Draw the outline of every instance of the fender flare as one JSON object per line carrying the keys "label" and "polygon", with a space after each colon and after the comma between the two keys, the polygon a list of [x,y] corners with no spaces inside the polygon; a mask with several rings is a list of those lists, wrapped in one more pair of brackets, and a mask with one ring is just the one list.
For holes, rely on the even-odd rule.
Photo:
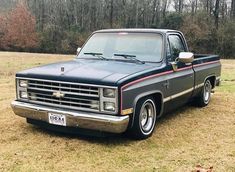
{"label": "fender flare", "polygon": [[213,88],[216,86],[216,75],[214,74],[212,74],[210,75],[206,77],[205,76],[204,82],[204,84],[207,79],[208,81],[208,79],[213,77],[214,80],[215,78],[214,83],[211,83]]}
{"label": "fender flare", "polygon": [[161,98],[161,109],[159,114],[158,117],[159,118],[162,116],[164,107],[163,97],[164,97],[162,92],[159,90],[152,90],[154,91],[150,91],[142,93],[135,97],[137,98],[134,99],[133,106],[133,113],[131,122],[130,127],[132,127],[134,123],[135,113],[136,105],[137,107],[137,102],[142,98],[147,97],[145,96],[150,96],[154,94],[160,94]]}

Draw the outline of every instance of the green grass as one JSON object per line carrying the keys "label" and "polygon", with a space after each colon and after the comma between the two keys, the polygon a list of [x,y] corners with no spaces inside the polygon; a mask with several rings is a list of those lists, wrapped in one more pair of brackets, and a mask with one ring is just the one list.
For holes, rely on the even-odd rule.
{"label": "green grass", "polygon": [[88,137],[66,135],[47,131],[31,125],[27,124],[24,119],[14,115],[10,107],[10,103],[15,97],[15,85],[14,76],[15,72],[24,69],[29,68],[43,64],[72,59],[73,56],[19,53],[12,53],[0,52],[0,127],[0,171],[70,171],[158,171],[192,171],[199,164],[207,168],[213,166],[215,171],[222,171],[231,172],[235,171],[234,165],[235,161],[235,83],[233,80],[235,73],[235,61],[229,60],[223,60],[222,83],[221,87],[217,88],[210,105],[204,108],[198,108],[190,106],[183,107],[172,113],[167,115],[158,121],[156,129],[152,137],[143,141],[134,141],[124,136],[116,136],[104,138]]}
{"label": "green grass", "polygon": [[217,89],[218,90],[224,92],[234,93],[235,91],[235,81],[230,82],[232,81],[222,81],[221,85],[222,86]]}
{"label": "green grass", "polygon": [[225,92],[234,93],[235,91],[235,70],[234,61],[232,60],[223,60],[222,66],[223,70],[222,71],[221,78],[222,82],[221,83],[221,87],[220,87],[217,89],[223,92]]}

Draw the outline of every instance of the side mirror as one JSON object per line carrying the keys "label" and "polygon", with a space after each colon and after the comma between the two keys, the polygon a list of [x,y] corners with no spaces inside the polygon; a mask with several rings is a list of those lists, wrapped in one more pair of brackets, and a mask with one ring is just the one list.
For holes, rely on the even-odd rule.
{"label": "side mirror", "polygon": [[177,71],[178,69],[178,62],[183,62],[181,63],[189,64],[193,62],[194,58],[194,54],[190,52],[181,52],[180,54],[179,52],[179,57],[177,58],[176,59],[173,63],[172,61],[171,63],[173,70],[173,71]]}
{"label": "side mirror", "polygon": [[190,52],[181,52],[179,55],[178,60],[183,63],[192,63],[194,59],[194,54]]}
{"label": "side mirror", "polygon": [[81,50],[81,48],[79,46],[77,49],[77,56]]}

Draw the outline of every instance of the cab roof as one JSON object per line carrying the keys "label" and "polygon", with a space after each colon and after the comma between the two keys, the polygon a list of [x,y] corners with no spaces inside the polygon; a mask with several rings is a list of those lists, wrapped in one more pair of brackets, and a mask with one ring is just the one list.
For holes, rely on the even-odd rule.
{"label": "cab roof", "polygon": [[105,29],[96,31],[93,33],[98,33],[113,32],[137,32],[152,33],[164,33],[173,32],[177,32],[179,33],[180,31],[168,29],[152,29],[148,28],[150,29],[140,28],[130,28],[126,29]]}

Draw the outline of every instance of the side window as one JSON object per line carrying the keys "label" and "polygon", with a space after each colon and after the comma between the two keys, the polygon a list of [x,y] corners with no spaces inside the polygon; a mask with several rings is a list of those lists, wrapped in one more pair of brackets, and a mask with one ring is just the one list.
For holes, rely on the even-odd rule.
{"label": "side window", "polygon": [[171,60],[173,61],[178,57],[180,52],[185,52],[184,44],[183,43],[181,39],[178,35],[169,35],[170,48],[171,52]]}

